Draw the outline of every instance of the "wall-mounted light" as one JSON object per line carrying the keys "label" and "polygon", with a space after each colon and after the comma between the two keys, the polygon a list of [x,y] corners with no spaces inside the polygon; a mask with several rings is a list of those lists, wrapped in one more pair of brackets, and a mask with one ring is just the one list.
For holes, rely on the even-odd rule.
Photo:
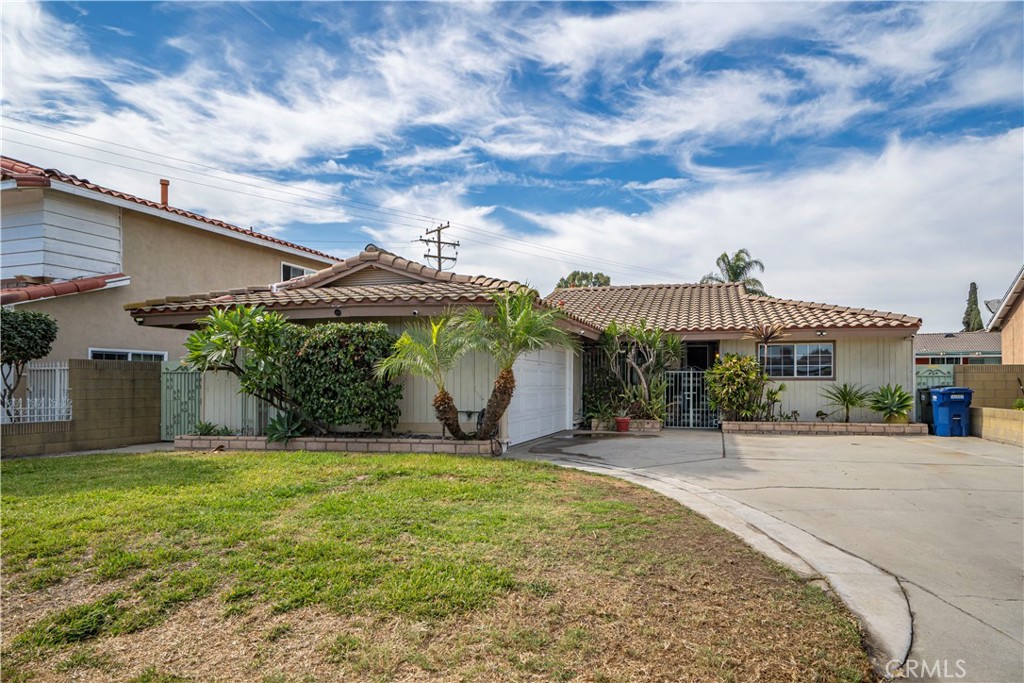
{"label": "wall-mounted light", "polygon": [[816,332],[816,336],[821,337],[823,337],[827,335],[827,331],[821,330],[820,330]]}
{"label": "wall-mounted light", "polygon": [[134,320],[138,325],[143,325],[145,320],[143,317],[135,317]]}

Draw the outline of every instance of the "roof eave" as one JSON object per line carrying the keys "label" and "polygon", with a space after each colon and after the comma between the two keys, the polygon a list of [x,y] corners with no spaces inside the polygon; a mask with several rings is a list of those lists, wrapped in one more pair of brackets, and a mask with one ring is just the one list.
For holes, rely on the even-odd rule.
{"label": "roof eave", "polygon": [[1024,290],[1024,266],[1022,266],[1017,275],[1005,294],[999,307],[986,327],[986,331],[992,332],[999,331],[1001,327],[1013,306]]}

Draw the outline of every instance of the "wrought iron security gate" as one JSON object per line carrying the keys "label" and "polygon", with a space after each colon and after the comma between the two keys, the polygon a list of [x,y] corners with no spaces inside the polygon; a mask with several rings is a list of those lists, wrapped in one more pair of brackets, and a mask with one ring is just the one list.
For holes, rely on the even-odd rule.
{"label": "wrought iron security gate", "polygon": [[718,412],[710,408],[704,370],[691,368],[677,371],[666,371],[665,376],[667,384],[666,397],[668,406],[665,427],[674,428],[709,429],[718,427],[719,421]]}
{"label": "wrought iron security gate", "polygon": [[173,441],[175,436],[190,433],[201,418],[201,401],[202,373],[190,370],[174,362],[166,362],[162,364],[161,381],[161,440]]}

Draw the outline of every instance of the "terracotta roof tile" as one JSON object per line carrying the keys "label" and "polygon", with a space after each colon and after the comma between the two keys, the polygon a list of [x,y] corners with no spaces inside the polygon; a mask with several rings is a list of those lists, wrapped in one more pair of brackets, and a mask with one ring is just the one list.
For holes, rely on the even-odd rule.
{"label": "terracotta roof tile", "polygon": [[834,305],[749,295],[740,284],[664,284],[555,289],[546,299],[549,304],[559,307],[568,314],[603,329],[613,321],[619,324],[637,324],[645,319],[649,325],[676,332],[746,331],[758,323],[779,323],[787,329],[816,328],[918,328],[921,323],[919,318],[887,312],[842,307]]}
{"label": "terracotta roof tile", "polygon": [[127,278],[124,272],[104,275],[86,277],[44,284],[36,284],[0,289],[0,305],[6,305],[41,299],[70,295],[103,289],[116,280]]}
{"label": "terracotta roof tile", "polygon": [[295,249],[319,258],[334,261],[336,257],[313,249],[261,233],[236,226],[229,223],[139,197],[123,192],[110,189],[55,169],[45,169],[5,156],[0,156],[0,180],[15,180],[19,187],[50,187],[52,180],[88,189],[109,196],[167,212],[174,215],[212,225],[243,235],[259,239],[275,245]]}

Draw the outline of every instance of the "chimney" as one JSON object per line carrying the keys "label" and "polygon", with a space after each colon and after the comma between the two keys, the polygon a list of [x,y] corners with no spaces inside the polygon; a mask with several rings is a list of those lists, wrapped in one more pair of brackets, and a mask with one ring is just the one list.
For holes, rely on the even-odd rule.
{"label": "chimney", "polygon": [[170,181],[166,179],[160,179],[161,193],[161,199],[160,201],[161,205],[166,206],[168,205],[168,193],[169,189]]}

